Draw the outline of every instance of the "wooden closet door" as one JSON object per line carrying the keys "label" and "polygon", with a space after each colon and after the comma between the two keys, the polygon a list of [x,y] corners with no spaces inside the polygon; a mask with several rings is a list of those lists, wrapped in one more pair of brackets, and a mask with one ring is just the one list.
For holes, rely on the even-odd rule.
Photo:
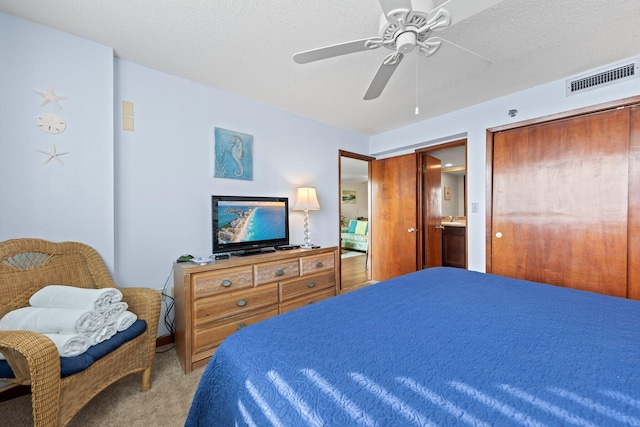
{"label": "wooden closet door", "polygon": [[632,107],[630,113],[631,117],[630,132],[629,167],[629,210],[628,261],[628,274],[627,297],[633,299],[640,300],[640,107]]}
{"label": "wooden closet door", "polygon": [[494,136],[493,159],[492,236],[492,273],[623,297],[626,297],[629,170],[629,110],[617,110],[502,132]]}

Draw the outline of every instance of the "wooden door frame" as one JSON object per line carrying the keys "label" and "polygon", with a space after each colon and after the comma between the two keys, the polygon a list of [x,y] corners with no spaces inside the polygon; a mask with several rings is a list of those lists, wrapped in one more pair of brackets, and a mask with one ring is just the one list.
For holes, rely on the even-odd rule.
{"label": "wooden door frame", "polygon": [[[371,220],[371,162],[376,159],[370,156],[343,150],[338,150],[338,221],[338,247],[341,254],[341,233],[342,197],[341,191],[342,185],[341,169],[342,157],[346,157],[358,160],[366,161],[368,170],[367,172],[368,190],[367,188],[368,196],[367,217],[370,222]],[[371,267],[372,257],[369,242],[369,249],[366,254],[367,258],[366,265],[368,266],[367,273],[367,280],[371,280],[372,276],[371,271],[372,271]],[[342,273],[342,264],[340,260],[339,272],[340,274],[340,283],[341,283]],[[373,232],[369,226],[369,233],[370,241],[372,232]],[[342,288],[342,283],[339,287]]]}
{"label": "wooden door frame", "polygon": [[[431,146],[416,149],[415,152],[417,158],[418,170],[421,171],[424,165],[423,158],[423,154],[427,154],[430,152],[463,146],[465,147],[465,168],[468,164],[467,153],[467,138],[463,138],[448,142]],[[423,208],[423,192],[422,179],[417,179],[417,213],[418,223],[422,230],[426,226],[422,221],[424,213]],[[420,232],[417,239],[417,262],[422,268],[424,255],[424,248],[425,240],[423,236],[424,233]],[[465,255],[466,264],[465,268],[468,268],[468,220],[465,229]],[[465,213],[467,205],[467,189],[468,185],[465,185],[465,193],[464,197]]]}
{"label": "wooden door frame", "polygon": [[494,135],[499,132],[557,121],[564,120],[628,106],[636,105],[640,103],[640,95],[604,103],[540,117],[486,129],[486,164],[485,171],[486,193],[485,203],[486,219],[485,251],[486,253],[486,273],[492,273],[492,239],[493,233],[492,226],[493,220],[492,215],[493,195],[492,191],[493,187],[493,157]]}

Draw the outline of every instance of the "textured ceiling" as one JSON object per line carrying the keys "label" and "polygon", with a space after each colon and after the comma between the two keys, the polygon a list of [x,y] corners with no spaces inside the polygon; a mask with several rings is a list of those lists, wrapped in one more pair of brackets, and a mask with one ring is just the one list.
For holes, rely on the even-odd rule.
{"label": "textured ceiling", "polygon": [[[576,74],[640,54],[640,0],[506,0],[452,27],[439,32],[440,36],[492,60],[489,70],[470,78],[458,78],[459,70],[435,68],[424,56],[418,60],[418,93],[416,98],[416,53],[406,57],[379,98],[367,102],[362,99],[381,61],[390,52],[385,49],[361,52],[303,65],[295,64],[291,58],[296,52],[376,35],[381,9],[377,0],[253,0],[0,0],[0,11],[52,27],[113,48],[116,56],[142,65],[227,91],[337,126],[370,135],[396,128],[510,93]],[[417,97],[421,114],[414,115]]]}

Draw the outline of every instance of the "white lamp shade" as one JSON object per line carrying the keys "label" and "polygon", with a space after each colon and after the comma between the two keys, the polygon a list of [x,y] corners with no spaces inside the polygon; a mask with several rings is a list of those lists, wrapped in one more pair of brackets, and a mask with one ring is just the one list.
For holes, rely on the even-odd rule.
{"label": "white lamp shade", "polygon": [[292,210],[319,210],[320,208],[317,197],[316,193],[316,189],[313,187],[301,187],[297,189],[297,196],[295,205]]}

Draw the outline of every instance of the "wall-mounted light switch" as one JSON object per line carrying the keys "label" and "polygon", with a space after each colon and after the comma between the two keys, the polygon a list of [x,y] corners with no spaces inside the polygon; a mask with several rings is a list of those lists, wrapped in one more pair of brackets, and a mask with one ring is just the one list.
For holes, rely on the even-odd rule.
{"label": "wall-mounted light switch", "polygon": [[133,102],[122,100],[122,117],[123,129],[129,131],[134,131],[134,111]]}
{"label": "wall-mounted light switch", "polygon": [[134,118],[131,116],[123,116],[123,130],[132,131],[134,131]]}
{"label": "wall-mounted light switch", "polygon": [[129,116],[133,116],[134,114],[133,102],[123,100],[122,103],[122,114],[125,115]]}

